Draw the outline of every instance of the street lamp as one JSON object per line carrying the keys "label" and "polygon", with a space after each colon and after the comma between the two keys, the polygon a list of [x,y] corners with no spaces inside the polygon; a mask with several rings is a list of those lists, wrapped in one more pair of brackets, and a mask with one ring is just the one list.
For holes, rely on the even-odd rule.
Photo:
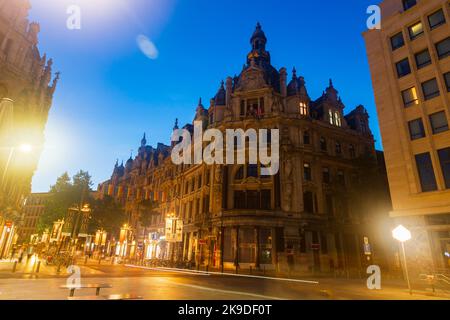
{"label": "street lamp", "polygon": [[402,250],[404,263],[406,280],[407,280],[408,288],[411,295],[412,295],[412,291],[409,276],[406,257],[404,242],[405,242],[411,239],[411,233],[408,229],[401,225],[397,226],[392,232],[393,237],[401,243]]}
{"label": "street lamp", "polygon": [[30,144],[24,143],[17,146],[12,146],[10,149],[9,155],[4,169],[3,172],[2,178],[1,185],[3,185],[5,180],[8,169],[13,156],[15,151],[17,150],[24,154],[26,154],[30,153],[33,149],[33,148]]}

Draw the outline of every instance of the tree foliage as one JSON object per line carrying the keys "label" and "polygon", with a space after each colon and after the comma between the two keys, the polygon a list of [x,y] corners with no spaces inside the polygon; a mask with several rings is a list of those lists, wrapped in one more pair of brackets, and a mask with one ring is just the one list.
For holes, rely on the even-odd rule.
{"label": "tree foliage", "polygon": [[103,229],[110,234],[116,234],[120,231],[120,227],[125,223],[127,218],[125,212],[120,204],[116,202],[111,196],[106,196],[101,199],[96,199],[92,204],[92,212],[89,230],[91,233],[95,233],[96,230]]}
{"label": "tree foliage", "polygon": [[64,218],[69,208],[73,206],[77,206],[92,202],[90,194],[91,188],[93,184],[91,180],[91,177],[88,172],[80,170],[71,179],[67,172],[63,173],[57,180],[55,184],[51,186],[49,192],[50,196],[46,202],[44,212],[39,219],[37,227],[39,232],[40,232],[46,229],[51,229],[53,225],[53,222]]}

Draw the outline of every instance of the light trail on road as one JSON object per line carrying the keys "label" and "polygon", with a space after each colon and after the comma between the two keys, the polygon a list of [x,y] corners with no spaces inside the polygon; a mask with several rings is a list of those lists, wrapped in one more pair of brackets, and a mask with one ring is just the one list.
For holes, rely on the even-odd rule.
{"label": "light trail on road", "polygon": [[297,279],[283,278],[270,277],[253,275],[237,274],[214,272],[199,271],[193,270],[187,271],[184,269],[175,268],[155,267],[148,267],[129,265],[124,265],[127,267],[144,269],[151,270],[171,272],[176,272],[189,274],[202,275],[213,275],[228,276],[241,277],[252,278],[272,280],[281,281],[293,282],[318,285],[319,283],[318,281],[306,280]]}
{"label": "light trail on road", "polygon": [[220,293],[237,295],[250,296],[255,298],[273,300],[287,300],[282,298],[257,294],[247,292],[228,290],[224,290],[195,285],[185,284],[175,282],[167,280],[165,281],[173,285],[186,287],[200,290],[211,291],[216,293]]}

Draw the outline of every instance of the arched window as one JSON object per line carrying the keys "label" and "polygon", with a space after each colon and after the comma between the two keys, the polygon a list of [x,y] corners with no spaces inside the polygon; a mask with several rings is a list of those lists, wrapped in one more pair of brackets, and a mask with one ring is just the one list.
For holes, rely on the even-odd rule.
{"label": "arched window", "polygon": [[340,142],[338,141],[337,140],[335,147],[336,154],[341,154],[342,152],[342,147]]}
{"label": "arched window", "polygon": [[310,135],[309,131],[305,131],[303,134],[303,144],[310,144]]}
{"label": "arched window", "polygon": [[336,111],[335,114],[335,125],[341,127],[342,123],[341,124],[341,119],[340,115],[338,111]]}
{"label": "arched window", "polygon": [[320,147],[321,151],[327,151],[327,143],[325,138],[323,137],[321,137],[320,140]]}
{"label": "arched window", "polygon": [[333,111],[331,110],[329,110],[329,122],[332,126],[334,123]]}
{"label": "arched window", "polygon": [[308,111],[307,104],[304,102],[300,102],[299,105],[299,111],[301,115],[306,116],[308,115]]}
{"label": "arched window", "polygon": [[356,153],[355,148],[353,144],[350,144],[349,149],[350,158],[354,158],[356,157]]}

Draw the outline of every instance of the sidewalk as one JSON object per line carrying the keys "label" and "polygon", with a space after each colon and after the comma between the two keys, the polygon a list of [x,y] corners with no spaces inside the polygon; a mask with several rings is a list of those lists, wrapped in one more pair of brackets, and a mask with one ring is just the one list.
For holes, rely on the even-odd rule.
{"label": "sidewalk", "polygon": [[[70,275],[65,266],[61,266],[58,273],[58,266],[54,265],[47,265],[43,259],[40,259],[36,256],[32,256],[28,261],[25,257],[21,263],[18,263],[17,259],[9,260],[10,259],[0,260],[0,279],[17,278],[28,278],[32,277],[37,278],[51,278],[66,277]],[[97,275],[102,275],[104,273],[84,265],[84,261],[80,260],[76,262],[76,266],[79,267],[82,274]],[[89,264],[92,264],[93,260],[91,260]],[[16,263],[15,269],[14,271],[14,266]]]}

